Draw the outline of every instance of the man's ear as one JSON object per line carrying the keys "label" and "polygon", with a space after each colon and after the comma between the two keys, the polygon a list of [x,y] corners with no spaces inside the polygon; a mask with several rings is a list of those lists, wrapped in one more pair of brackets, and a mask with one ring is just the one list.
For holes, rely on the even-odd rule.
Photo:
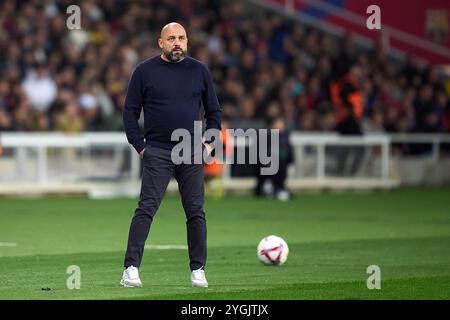
{"label": "man's ear", "polygon": [[158,40],[158,44],[161,49],[163,48],[162,41],[162,40],[160,37]]}

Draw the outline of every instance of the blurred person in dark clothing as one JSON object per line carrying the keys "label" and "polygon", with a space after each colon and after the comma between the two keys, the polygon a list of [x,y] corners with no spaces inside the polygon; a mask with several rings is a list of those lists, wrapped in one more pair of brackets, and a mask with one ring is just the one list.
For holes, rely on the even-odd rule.
{"label": "blurred person in dark clothing", "polygon": [[[269,197],[274,196],[281,201],[286,201],[290,199],[291,195],[287,189],[285,183],[287,178],[289,165],[293,162],[293,151],[292,146],[289,140],[289,133],[286,129],[285,122],[282,117],[276,117],[272,122],[270,128],[273,129],[279,130],[279,169],[275,175],[262,175],[260,170],[261,166],[257,172],[257,183],[254,192],[257,197]],[[268,149],[271,145],[270,138],[270,131],[268,131],[269,135],[268,140]],[[269,150],[271,155],[274,150]]]}
{"label": "blurred person in dark clothing", "polygon": [[[357,66],[353,66],[345,76],[331,85],[331,94],[333,102],[336,108],[337,116],[337,124],[334,131],[342,135],[361,136],[363,133],[361,126],[361,121],[363,109],[361,92],[359,86],[361,75],[361,69]],[[327,150],[335,155],[336,161],[336,165],[332,173],[338,175],[354,175],[358,170],[364,155],[364,148],[360,146],[347,146],[337,146],[327,147]]]}

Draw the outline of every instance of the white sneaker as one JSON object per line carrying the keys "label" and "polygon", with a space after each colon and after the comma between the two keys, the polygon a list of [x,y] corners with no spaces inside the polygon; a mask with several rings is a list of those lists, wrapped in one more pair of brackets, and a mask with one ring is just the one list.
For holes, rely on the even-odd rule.
{"label": "white sneaker", "polygon": [[191,279],[193,288],[194,287],[208,287],[208,283],[206,279],[204,270],[200,269],[196,270],[193,270],[191,274]]}
{"label": "white sneaker", "polygon": [[134,267],[135,266],[131,266],[124,270],[122,280],[121,278],[120,284],[124,286],[125,287],[141,287],[142,283],[139,277],[139,273],[138,268]]}
{"label": "white sneaker", "polygon": [[282,190],[277,193],[277,198],[279,201],[283,201],[284,202],[289,200],[290,199],[290,195],[288,191],[286,190]]}

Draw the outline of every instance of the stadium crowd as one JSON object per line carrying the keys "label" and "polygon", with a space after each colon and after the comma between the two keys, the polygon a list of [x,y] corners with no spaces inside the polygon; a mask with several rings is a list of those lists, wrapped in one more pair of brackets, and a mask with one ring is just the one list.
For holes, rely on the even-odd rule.
{"label": "stadium crowd", "polygon": [[97,1],[85,0],[79,2],[81,10],[81,30],[68,30],[66,25],[68,1],[13,0],[0,3],[0,131],[55,131],[70,132],[122,130],[122,110],[129,78],[136,64],[140,61],[160,53],[157,43],[160,27],[171,21],[179,21],[187,28],[189,40],[189,54],[208,65],[215,81],[220,102],[229,127],[265,127],[269,121],[280,117],[284,118],[286,129],[304,131],[334,131],[351,134],[374,132],[450,132],[450,105],[449,92],[435,67],[422,67],[411,57],[401,64],[388,57],[381,41],[369,51],[358,48],[349,36],[340,40],[320,31],[267,12],[260,15],[248,11],[241,1],[174,0],[137,2],[109,0]]}

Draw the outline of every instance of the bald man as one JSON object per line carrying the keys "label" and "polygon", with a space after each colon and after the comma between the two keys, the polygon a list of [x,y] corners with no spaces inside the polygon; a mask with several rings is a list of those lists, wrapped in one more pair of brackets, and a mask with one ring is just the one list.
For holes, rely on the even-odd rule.
{"label": "bald man", "polygon": [[[206,121],[206,129],[214,128],[220,130],[222,112],[215,91],[211,75],[207,67],[202,63],[188,56],[187,51],[188,40],[185,29],[179,23],[170,23],[162,28],[158,44],[162,51],[160,55],[152,57],[138,64],[133,72],[128,87],[123,114],[124,128],[128,141],[141,156],[143,160],[143,167],[140,199],[131,222],[124,262],[125,269],[120,283],[126,287],[135,287],[142,286],[139,274],[145,243],[149,233],[151,224],[170,180],[173,176],[177,181],[186,217],[188,246],[192,287],[207,287],[208,283],[205,276],[206,252],[206,222],[204,208],[204,188],[203,165],[191,163],[174,164],[171,158],[171,150],[177,142],[171,140],[172,131],[180,128],[186,129],[194,136],[194,121],[200,120],[200,109],[203,104]],[[144,113],[144,133],[141,132],[138,121],[142,109]]]}

